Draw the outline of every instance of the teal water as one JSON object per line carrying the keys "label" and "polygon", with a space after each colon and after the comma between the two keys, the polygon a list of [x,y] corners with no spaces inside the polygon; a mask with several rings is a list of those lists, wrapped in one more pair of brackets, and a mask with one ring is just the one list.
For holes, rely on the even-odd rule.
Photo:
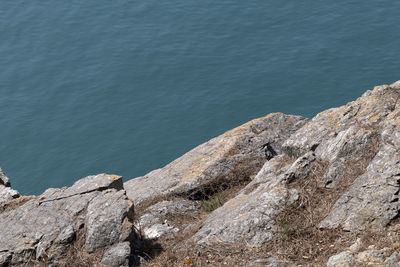
{"label": "teal water", "polygon": [[341,105],[353,100],[375,85],[392,82],[400,79],[400,17],[398,13],[400,1],[238,1],[157,1],[101,0],[75,1],[35,1],[5,0],[0,2],[0,165],[12,180],[13,186],[23,194],[38,194],[50,187],[68,186],[81,177],[103,172],[120,174],[129,179],[161,167],[199,144],[253,118],[277,111],[310,117],[327,108]]}

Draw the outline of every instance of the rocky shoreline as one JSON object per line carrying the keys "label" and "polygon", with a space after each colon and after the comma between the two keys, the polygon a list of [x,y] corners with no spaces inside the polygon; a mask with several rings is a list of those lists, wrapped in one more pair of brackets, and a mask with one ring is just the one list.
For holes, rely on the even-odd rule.
{"label": "rocky shoreline", "polygon": [[378,86],[344,106],[323,111],[311,119],[277,113],[253,120],[199,146],[162,168],[123,183],[121,176],[102,174],[82,178],[70,187],[46,190],[41,196],[22,196],[11,188],[10,180],[0,168],[0,266],[249,266],[400,266],[400,103],[400,81],[390,85]]}

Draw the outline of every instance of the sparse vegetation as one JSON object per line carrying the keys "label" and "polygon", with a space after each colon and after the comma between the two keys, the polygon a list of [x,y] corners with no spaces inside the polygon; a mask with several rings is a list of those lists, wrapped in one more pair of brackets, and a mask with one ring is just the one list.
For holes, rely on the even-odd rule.
{"label": "sparse vegetation", "polygon": [[221,206],[222,206],[223,201],[221,199],[217,194],[216,196],[214,196],[210,199],[206,200],[202,200],[201,202],[201,206],[204,212],[210,212],[216,209]]}

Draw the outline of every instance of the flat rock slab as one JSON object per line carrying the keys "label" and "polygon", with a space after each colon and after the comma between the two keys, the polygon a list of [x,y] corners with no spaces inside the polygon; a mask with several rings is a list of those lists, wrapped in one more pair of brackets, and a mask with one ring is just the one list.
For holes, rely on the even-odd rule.
{"label": "flat rock slab", "polygon": [[306,123],[309,120],[299,116],[286,115],[279,113],[274,113],[258,119],[253,120],[243,125],[225,133],[195,148],[161,169],[157,169],[142,177],[135,178],[126,182],[124,186],[128,196],[133,200],[136,205],[144,201],[153,199],[163,195],[176,194],[186,194],[195,191],[205,185],[215,182],[216,179],[226,176],[233,172],[238,165],[242,164],[247,167],[247,171],[257,172],[266,160],[280,154],[282,144],[289,136]]}
{"label": "flat rock slab", "polygon": [[13,265],[26,263],[32,260],[40,260],[46,256],[50,262],[56,262],[64,257],[69,247],[75,239],[79,229],[84,228],[85,236],[86,251],[90,253],[99,248],[105,247],[127,241],[132,236],[133,204],[127,197],[122,187],[122,177],[113,175],[103,174],[84,178],[76,182],[71,188],[49,189],[40,196],[34,198],[17,208],[0,214],[0,255],[3,260]]}
{"label": "flat rock slab", "polygon": [[245,243],[249,245],[260,245],[272,239],[276,229],[274,218],[290,197],[289,191],[285,187],[285,174],[277,175],[280,165],[280,158],[274,158],[267,162],[252,182],[245,187],[237,196],[227,202],[221,207],[212,212],[206,219],[203,226],[191,239],[199,245],[206,246],[215,245],[219,243]]}

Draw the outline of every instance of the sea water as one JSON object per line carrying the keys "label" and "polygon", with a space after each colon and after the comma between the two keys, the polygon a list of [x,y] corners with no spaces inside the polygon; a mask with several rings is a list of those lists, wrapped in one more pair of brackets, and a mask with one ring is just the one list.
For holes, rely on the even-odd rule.
{"label": "sea water", "polygon": [[281,112],[311,117],[327,108],[339,106],[353,100],[375,85],[400,80],[400,15],[400,1],[218,1],[204,0],[136,1],[130,0],[40,1],[4,0],[0,4],[0,165],[12,181],[13,187],[24,194],[39,194],[47,188],[68,186],[81,177],[102,172],[120,174],[127,180],[161,167],[203,142],[245,122],[272,112]]}

